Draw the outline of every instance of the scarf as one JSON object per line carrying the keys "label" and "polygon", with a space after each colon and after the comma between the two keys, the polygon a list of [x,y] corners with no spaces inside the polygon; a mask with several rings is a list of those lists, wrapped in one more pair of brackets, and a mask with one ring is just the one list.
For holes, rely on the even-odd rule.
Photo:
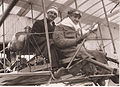
{"label": "scarf", "polygon": [[63,25],[71,27],[74,27],[75,29],[75,31],[77,31],[81,34],[82,31],[83,35],[87,33],[89,30],[81,29],[79,25],[79,22],[78,24],[74,24],[72,20],[68,17],[66,18],[59,23],[58,25],[62,24]]}
{"label": "scarf", "polygon": [[66,18],[59,23],[58,25],[62,24],[63,25],[71,27],[74,27],[77,32],[79,28],[80,30],[79,22],[78,24],[74,24],[72,20],[68,17]]}

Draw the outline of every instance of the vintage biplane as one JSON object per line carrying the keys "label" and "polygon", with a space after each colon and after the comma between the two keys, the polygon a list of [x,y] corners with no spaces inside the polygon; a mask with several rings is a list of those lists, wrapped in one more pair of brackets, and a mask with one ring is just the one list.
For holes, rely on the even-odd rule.
{"label": "vintage biplane", "polygon": [[[10,52],[7,46],[5,46],[5,39],[3,42],[3,50],[0,52],[4,54],[4,58],[1,57],[0,62],[1,69],[0,70],[0,85],[39,85],[46,84],[59,83],[63,83],[68,85],[71,84],[75,84],[91,82],[97,86],[101,85],[105,85],[104,81],[101,80],[108,80],[108,79],[112,80],[115,84],[119,84],[119,69],[117,68],[113,68],[107,65],[93,59],[84,59],[80,61],[77,64],[71,65],[75,62],[79,60],[76,58],[75,57],[78,51],[80,50],[81,46],[81,45],[79,46],[77,51],[76,51],[75,55],[70,58],[64,58],[58,62],[64,66],[57,69],[59,70],[63,69],[63,72],[59,73],[61,74],[59,78],[53,73],[56,73],[52,70],[51,61],[47,62],[42,54],[43,53],[39,53],[42,55],[35,55],[35,53],[33,54],[34,51],[30,49],[29,49],[29,53],[27,53],[28,51],[26,45],[24,50],[21,50],[14,52],[17,53],[19,60],[16,60],[12,65],[9,61],[10,59],[5,57],[5,52],[6,54],[8,53],[7,57],[9,57],[9,52]],[[86,75],[84,73],[80,73],[83,71],[77,71],[80,72],[76,75],[73,75],[67,72],[67,68],[68,69],[72,71],[73,69],[73,71],[77,69],[81,63],[81,61],[85,61],[84,60],[93,64],[97,67],[99,67],[105,70],[109,71],[109,73],[105,74]],[[0,21],[0,27],[4,21],[7,17],[12,9],[19,1],[22,2],[27,2],[30,4],[34,3],[33,2],[32,0],[12,0],[5,12],[3,14]],[[104,3],[104,0],[98,0],[98,2],[94,3],[94,7],[97,3],[102,2],[104,11],[105,13],[105,17],[107,21],[107,25],[108,25],[112,41],[114,51],[115,51],[116,54],[116,51],[114,43],[114,42],[110,28],[109,22],[107,16]],[[45,11],[46,13],[45,2],[46,4],[45,0],[37,0],[42,3],[44,18],[44,23],[47,24],[46,20]],[[46,36],[48,51],[49,54],[50,52],[49,48],[49,44],[48,31],[46,26],[45,31]],[[119,64],[118,60],[109,57],[105,57],[107,61],[111,61],[119,65]],[[69,0],[64,4],[68,5],[71,3],[75,2],[76,9],[78,9],[77,2],[77,0]],[[31,55],[32,53],[33,57],[28,60],[24,59],[26,58],[21,58],[21,55]],[[31,36],[31,33],[24,33],[24,38],[29,37],[30,34]],[[48,0],[49,2],[47,3],[56,3],[57,0],[53,0],[53,1]],[[91,0],[84,0],[84,1],[81,5],[85,3]],[[84,45],[85,40],[80,44]],[[49,55],[49,60],[51,60],[51,59],[50,53]],[[10,1],[5,0],[7,4]],[[27,39],[24,39],[23,42],[27,41]],[[100,33],[101,37],[101,41],[102,39],[102,35]],[[114,0],[111,0],[113,4]],[[91,6],[88,10],[93,7]],[[64,8],[61,7],[62,11]],[[5,36],[3,33],[3,37]],[[29,28],[31,27],[26,27]],[[30,3],[31,1],[32,3]],[[117,3],[119,3],[118,1]],[[24,45],[23,43],[22,45]],[[89,85],[91,85],[90,83]],[[67,6],[66,7],[67,9]],[[32,11],[32,8],[31,9]],[[87,9],[86,10],[87,12]],[[113,9],[112,10],[113,12]],[[34,47],[34,44],[33,45]]]}

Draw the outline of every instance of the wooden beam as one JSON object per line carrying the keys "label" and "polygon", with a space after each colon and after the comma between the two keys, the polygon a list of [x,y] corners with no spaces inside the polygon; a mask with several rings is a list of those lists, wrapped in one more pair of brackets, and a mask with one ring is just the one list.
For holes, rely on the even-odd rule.
{"label": "wooden beam", "polygon": [[120,0],[110,0],[115,3],[116,3],[120,2]]}
{"label": "wooden beam", "polygon": [[120,13],[120,11],[119,10],[115,10],[117,11],[113,11],[110,15],[109,13],[108,17],[109,18],[119,13]]}
{"label": "wooden beam", "polygon": [[[107,65],[97,61],[89,58],[85,60],[87,61],[94,64],[107,70],[111,71],[111,74],[115,74],[118,75],[119,74],[119,70],[116,68],[111,68],[111,67]],[[114,73],[114,70],[116,70],[116,73]]]}
{"label": "wooden beam", "polygon": [[[88,15],[84,14],[82,18],[82,20],[85,20],[83,21],[87,20],[87,22],[89,18],[90,19],[92,15],[93,15],[103,8],[102,6],[101,8],[100,8],[94,12],[90,15]],[[106,6],[107,6],[113,3],[111,2],[105,5]],[[86,25],[85,26],[88,24],[86,23],[85,22]],[[84,27],[83,25],[82,29]],[[97,18],[97,17],[96,16],[96,18]],[[95,18],[95,20],[96,20],[96,19]]]}
{"label": "wooden beam", "polygon": [[[41,0],[33,0],[34,1],[30,0],[30,1],[28,0],[28,1],[27,0],[19,0],[19,2],[15,5],[20,7],[26,9],[26,8],[24,8],[24,6],[23,5],[25,5],[25,3],[30,3],[30,2],[33,3],[34,7],[33,10],[35,10],[35,11],[40,11],[42,9]],[[3,2],[7,4],[10,4],[10,3],[12,0],[6,0]],[[28,2],[29,1],[29,2]]]}
{"label": "wooden beam", "polygon": [[105,7],[104,1],[102,0],[101,0],[102,2],[104,11],[107,24],[111,38],[112,43],[114,51],[114,54],[116,54],[116,50],[115,45],[113,38],[112,33],[110,26],[109,19],[108,21],[107,13]]}
{"label": "wooden beam", "polygon": [[113,19],[109,21],[113,21],[120,18],[120,16],[117,16]]}
{"label": "wooden beam", "polygon": [[[25,4],[24,10],[21,12],[23,12],[21,16],[25,16],[31,9],[31,6],[33,11],[33,5],[30,1],[29,3],[28,1],[27,6]],[[25,10],[25,8],[26,8],[26,9]],[[19,13],[19,12],[18,11],[18,13]],[[31,17],[32,17],[32,16],[31,15]]]}
{"label": "wooden beam", "polygon": [[59,83],[64,82],[62,83],[68,82],[65,84],[69,84],[67,85],[72,84],[78,83],[79,85],[81,82],[82,85],[88,82],[94,83],[93,82],[93,81],[98,80],[98,79],[104,77],[102,78],[107,77],[107,78],[110,77],[114,76],[114,74],[110,74],[100,75],[93,75],[87,76],[85,77],[81,75],[75,76],[70,76],[70,73],[68,76],[67,74],[65,79],[64,77],[66,76],[63,76],[62,79],[56,80],[52,80],[51,83]]}
{"label": "wooden beam", "polygon": [[48,27],[46,16],[46,7],[45,9],[46,5],[44,0],[42,0],[43,9],[44,15],[44,20],[45,32],[47,42],[47,46],[48,54],[50,65],[50,70],[52,70],[52,62],[51,55],[50,44],[49,40]]}
{"label": "wooden beam", "polygon": [[86,0],[78,6],[78,8],[83,5],[90,0]]}
{"label": "wooden beam", "polygon": [[94,4],[84,11],[84,13],[90,9],[91,8],[95,6],[96,5],[102,1],[99,1],[95,3]]}
{"label": "wooden beam", "polygon": [[[69,7],[73,2],[74,4],[74,0],[69,0],[63,4],[62,4],[55,2],[57,0],[51,1],[48,0],[48,3],[52,3],[50,5],[54,4],[58,6],[62,6],[58,8],[60,9],[58,10],[63,11],[65,12],[62,12],[63,17],[65,17],[66,11],[65,13],[66,9],[65,11],[66,8],[70,9],[74,9]],[[97,19],[97,20],[102,21],[102,22],[106,20],[103,20],[92,15],[94,14],[98,11],[102,9],[101,7],[100,9],[99,9],[92,14],[90,15],[85,13],[82,17],[81,22],[85,24],[89,24],[93,22],[91,20],[98,18]],[[41,3],[40,4],[41,0],[40,1],[36,0],[31,2],[32,4],[33,2],[33,10],[41,12],[42,10],[43,12],[42,8]],[[28,1],[23,0],[19,0],[19,3],[16,5],[22,7],[23,4],[27,2]],[[8,3],[8,5],[11,0],[5,0],[5,3]],[[37,19],[42,13],[38,15],[35,19]],[[109,5],[114,2],[111,2],[106,5],[107,6]],[[23,11],[24,14],[22,15],[24,15],[30,10],[28,10],[24,13]],[[115,25],[115,23],[111,23],[112,26],[112,24]],[[78,7],[81,6],[80,4]],[[84,1],[89,1],[87,0],[86,0]]]}
{"label": "wooden beam", "polygon": [[1,18],[0,23],[0,27],[4,21],[7,17],[14,6],[16,5],[19,0],[13,0],[9,5],[4,13]]}
{"label": "wooden beam", "polygon": [[22,15],[23,16],[24,16],[30,11],[30,7],[26,9]]}
{"label": "wooden beam", "polygon": [[[55,4],[53,3],[57,0],[55,0],[49,4],[46,9],[47,11],[49,7],[53,4]],[[40,14],[38,14],[38,15],[35,19],[35,20],[44,13],[43,12],[42,10]]]}
{"label": "wooden beam", "polygon": [[30,5],[29,3],[25,3],[24,5],[17,14],[17,15],[22,16],[23,14],[23,17],[25,13],[26,15],[28,11],[29,13]]}
{"label": "wooden beam", "polygon": [[62,5],[61,6],[59,9],[61,12],[65,10],[67,8],[72,4],[74,3],[74,0],[69,0]]}
{"label": "wooden beam", "polygon": [[[75,1],[73,0],[69,0],[63,4],[62,4],[58,4],[61,5],[61,7],[59,9],[60,12],[68,7],[70,6],[68,5],[70,5]],[[53,1],[52,1],[50,5],[49,6],[48,5],[46,9],[47,11],[49,7],[53,4],[57,4],[59,3],[54,2],[57,1],[55,0]],[[43,11],[35,18],[36,19],[43,14]]]}

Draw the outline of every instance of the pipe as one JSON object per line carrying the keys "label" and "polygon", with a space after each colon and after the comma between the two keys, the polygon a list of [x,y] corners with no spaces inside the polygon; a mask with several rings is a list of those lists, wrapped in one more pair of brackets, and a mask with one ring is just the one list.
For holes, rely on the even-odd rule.
{"label": "pipe", "polygon": [[101,0],[102,2],[105,15],[105,16],[107,23],[110,34],[112,43],[113,44],[114,54],[116,54],[116,50],[113,38],[112,34],[109,23],[106,11],[105,6],[103,0]]}
{"label": "pipe", "polygon": [[28,3],[30,4],[31,11],[32,21],[32,25],[33,23],[33,16],[34,18],[33,11],[33,7],[32,3]]}
{"label": "pipe", "polygon": [[9,5],[6,10],[2,16],[0,20],[0,27],[4,21],[7,17],[12,9],[17,3],[19,0],[13,0]]}

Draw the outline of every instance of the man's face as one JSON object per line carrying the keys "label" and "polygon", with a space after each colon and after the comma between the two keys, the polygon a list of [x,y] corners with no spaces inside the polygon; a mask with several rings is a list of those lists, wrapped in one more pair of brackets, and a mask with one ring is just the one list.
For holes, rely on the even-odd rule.
{"label": "man's face", "polygon": [[49,11],[47,14],[49,20],[53,21],[57,16],[57,13],[53,11]]}
{"label": "man's face", "polygon": [[79,14],[72,14],[70,18],[71,18],[72,21],[76,24],[78,24],[81,17]]}
{"label": "man's face", "polygon": [[31,30],[31,27],[27,26],[25,28],[25,32],[28,32],[26,33],[31,32],[32,28]]}

